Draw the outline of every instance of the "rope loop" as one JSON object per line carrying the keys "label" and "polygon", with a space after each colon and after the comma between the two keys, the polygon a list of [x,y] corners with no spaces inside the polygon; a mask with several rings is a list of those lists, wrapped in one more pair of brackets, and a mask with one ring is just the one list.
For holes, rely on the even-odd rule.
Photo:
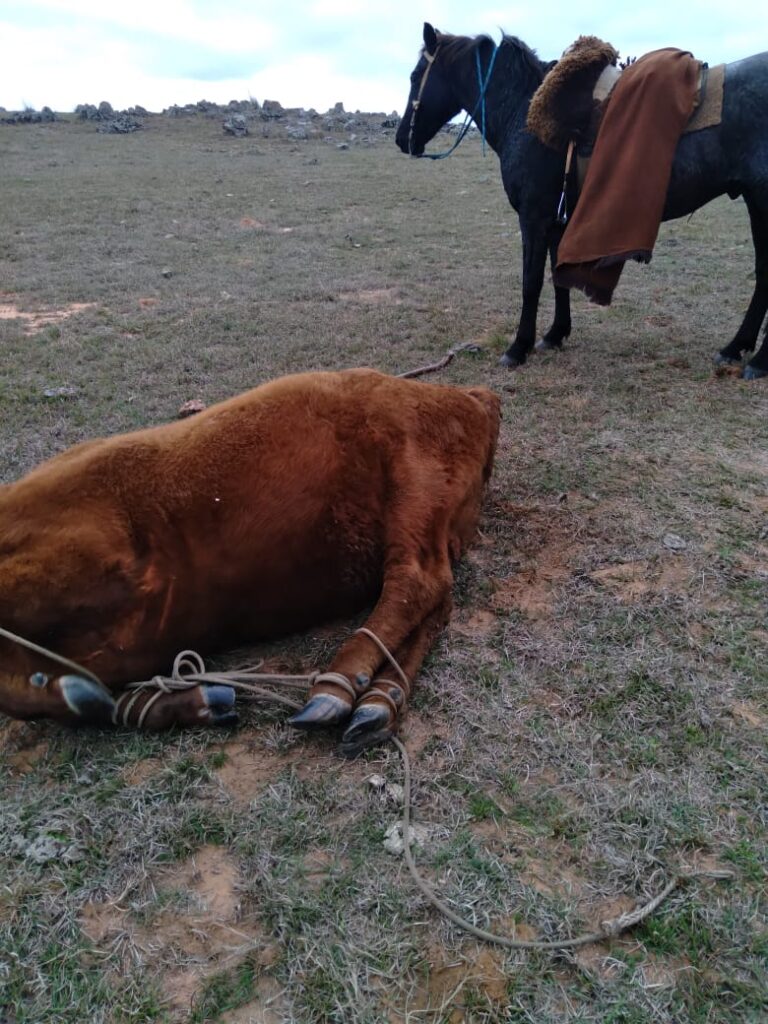
{"label": "rope loop", "polygon": [[172,678],[175,680],[181,680],[185,678],[185,674],[190,675],[194,674],[201,675],[205,674],[206,669],[204,661],[198,652],[189,649],[179,652],[175,657],[172,669]]}

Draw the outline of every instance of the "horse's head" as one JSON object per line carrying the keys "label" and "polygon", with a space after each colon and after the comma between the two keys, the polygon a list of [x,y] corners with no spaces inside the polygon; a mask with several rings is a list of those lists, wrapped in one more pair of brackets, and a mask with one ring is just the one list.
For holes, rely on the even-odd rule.
{"label": "horse's head", "polygon": [[402,151],[413,156],[422,156],[426,145],[445,124],[461,110],[461,106],[441,66],[440,53],[441,34],[429,24],[424,23],[424,45],[418,62],[411,75],[411,85],[407,105],[396,136],[396,142]]}

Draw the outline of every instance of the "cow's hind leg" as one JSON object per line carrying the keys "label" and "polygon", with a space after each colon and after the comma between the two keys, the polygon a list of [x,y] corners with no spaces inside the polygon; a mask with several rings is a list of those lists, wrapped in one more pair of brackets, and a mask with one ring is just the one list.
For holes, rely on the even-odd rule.
{"label": "cow's hind leg", "polygon": [[67,725],[101,727],[117,724],[157,731],[175,726],[230,725],[237,719],[234,710],[234,692],[231,687],[212,684],[198,685],[186,690],[163,694],[149,689],[117,696],[96,680],[72,673],[55,676],[37,670],[29,676],[0,677],[0,712],[19,719],[50,719]]}
{"label": "cow's hind leg", "polygon": [[115,707],[115,701],[109,690],[95,680],[72,673],[58,676],[39,670],[26,675],[19,674],[0,676],[0,712],[14,718],[26,720],[49,719],[70,725],[93,725],[100,726],[109,724]]}
{"label": "cow's hind leg", "polygon": [[393,735],[404,713],[412,691],[413,681],[434,641],[436,635],[445,627],[451,610],[452,602],[449,595],[411,634],[405,644],[393,654],[395,666],[386,658],[382,669],[374,678],[370,687],[358,701],[350,722],[342,737],[341,750],[345,756],[354,757],[367,747],[382,742]]}
{"label": "cow's hind leg", "polygon": [[[755,254],[755,289],[746,314],[742,323],[732,341],[719,352],[715,359],[717,363],[732,364],[740,362],[744,353],[755,348],[761,326],[768,310],[768,202],[757,203],[751,196],[744,196],[749,213]],[[745,369],[744,375],[748,380],[765,375],[768,370],[768,353],[765,341],[760,350]]]}
{"label": "cow's hind leg", "polygon": [[174,727],[231,726],[237,722],[237,713],[235,709],[235,691],[231,686],[206,683],[167,693],[150,688],[124,692],[117,700],[113,719],[116,725],[156,732]]}

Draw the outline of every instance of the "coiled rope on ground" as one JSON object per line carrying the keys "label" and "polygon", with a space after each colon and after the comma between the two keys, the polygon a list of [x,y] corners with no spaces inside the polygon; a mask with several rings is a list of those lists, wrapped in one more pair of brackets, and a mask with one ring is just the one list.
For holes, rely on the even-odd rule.
{"label": "coiled rope on ground", "polygon": [[[418,871],[411,848],[411,762],[405,746],[395,735],[390,738],[401,755],[404,773],[402,826],[404,859],[416,886],[432,906],[460,929],[482,941],[517,950],[553,950],[571,949],[612,939],[646,919],[680,886],[695,878],[726,880],[733,877],[733,872],[693,870],[676,873],[658,894],[645,904],[604,924],[600,930],[568,939],[542,940],[523,940],[495,933],[479,927],[457,913],[441,899]],[[285,675],[258,672],[252,667],[223,672],[207,672],[201,655],[188,649],[177,654],[170,677],[158,675],[149,680],[131,684],[116,704],[128,696],[132,701],[148,690],[156,690],[139,717],[139,725],[143,724],[149,706],[165,694],[176,692],[206,683],[230,686],[257,704],[272,703],[298,710],[303,704],[278,691],[285,688],[303,690],[318,682],[337,682],[342,677],[347,688],[352,689],[347,680],[336,673],[315,672],[303,675]],[[74,662],[0,627],[0,636],[53,660],[103,685],[93,673]],[[383,642],[371,630],[357,630],[372,639],[401,678],[406,678],[399,664]],[[131,707],[126,706],[122,717],[126,719]]]}

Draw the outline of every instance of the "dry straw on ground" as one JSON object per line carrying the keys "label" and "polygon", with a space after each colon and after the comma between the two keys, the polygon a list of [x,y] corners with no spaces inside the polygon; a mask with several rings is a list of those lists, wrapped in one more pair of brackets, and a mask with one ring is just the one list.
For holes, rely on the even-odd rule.
{"label": "dry straw on ground", "polygon": [[[8,480],[79,439],[170,419],[188,398],[209,403],[283,372],[365,364],[396,372],[434,362],[456,344],[476,342],[442,373],[446,382],[491,384],[505,396],[502,438],[477,545],[457,571],[456,612],[421,676],[402,737],[415,762],[415,818],[435,839],[418,863],[451,906],[478,923],[525,937],[555,938],[593,926],[648,899],[678,867],[731,868],[737,877],[727,886],[702,882],[675,893],[657,915],[620,940],[560,956],[484,949],[436,916],[381,844],[400,810],[365,783],[372,773],[400,783],[397,752],[382,749],[351,765],[335,757],[334,738],[309,738],[286,731],[279,712],[250,713],[236,735],[76,734],[45,724],[0,724],[5,779],[0,803],[0,1019],[21,1023],[94,1021],[455,1022],[752,1022],[766,1014],[765,773],[768,539],[768,389],[712,373],[710,357],[735,330],[752,284],[744,204],[720,200],[687,221],[664,225],[651,268],[628,267],[611,310],[574,302],[574,334],[562,354],[539,354],[516,376],[495,365],[519,311],[520,239],[491,158],[471,141],[442,165],[404,159],[387,137],[337,150],[338,137],[296,143],[278,135],[226,139],[213,119],[152,119],[134,136],[99,135],[86,125],[0,126],[5,191],[0,216],[0,303],[26,315],[0,321],[0,479]],[[352,623],[337,623],[251,652],[275,672],[322,667]],[[40,318],[84,304],[64,320]]]}

